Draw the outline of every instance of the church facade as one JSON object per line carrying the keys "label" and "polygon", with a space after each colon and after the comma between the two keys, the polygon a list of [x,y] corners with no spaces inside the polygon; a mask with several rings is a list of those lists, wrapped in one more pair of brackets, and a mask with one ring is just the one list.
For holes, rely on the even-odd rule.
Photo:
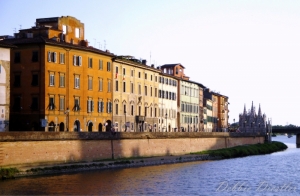
{"label": "church facade", "polygon": [[257,114],[254,106],[252,101],[252,105],[250,110],[246,111],[246,106],[244,106],[244,111],[239,116],[239,131],[242,132],[259,132],[266,133],[267,129],[271,124],[270,120],[267,120],[267,118],[265,114],[262,114],[260,104],[259,107],[258,112]]}

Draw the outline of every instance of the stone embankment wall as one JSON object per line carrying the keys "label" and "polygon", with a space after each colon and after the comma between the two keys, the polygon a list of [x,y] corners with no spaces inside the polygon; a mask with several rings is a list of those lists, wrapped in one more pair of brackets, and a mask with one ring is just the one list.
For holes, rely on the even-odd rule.
{"label": "stone embankment wall", "polygon": [[113,136],[111,133],[81,132],[14,132],[5,132],[0,134],[0,166],[29,165],[27,166],[66,163],[70,163],[90,161],[95,161],[114,158],[137,157],[146,157],[172,155],[181,155],[193,152],[231,147],[239,145],[264,143],[264,135],[249,133],[224,133],[218,132],[210,133],[196,132],[188,133],[184,132],[168,133],[155,133],[151,132],[137,133],[117,133]]}

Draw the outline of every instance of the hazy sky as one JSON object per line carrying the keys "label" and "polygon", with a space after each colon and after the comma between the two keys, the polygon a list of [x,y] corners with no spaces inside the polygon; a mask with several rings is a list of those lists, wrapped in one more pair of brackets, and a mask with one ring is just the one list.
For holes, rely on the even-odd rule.
{"label": "hazy sky", "polygon": [[29,28],[33,26],[36,18],[57,17],[69,15],[75,17],[85,24],[85,36],[91,46],[102,49],[108,49],[116,55],[132,55],[139,59],[147,59],[147,64],[159,65],[173,63],[180,63],[186,68],[185,73],[191,80],[199,82],[213,90],[229,97],[229,122],[233,123],[233,119],[238,120],[239,113],[243,112],[244,104],[249,110],[253,100],[257,112],[260,103],[262,111],[268,118],[272,118],[273,125],[300,124],[300,67],[300,1],[294,0],[271,1],[267,0],[252,1],[240,0],[233,1],[225,0],[220,1],[208,0],[128,0],[96,1],[84,0],[54,0],[50,1],[30,0],[0,0],[0,35],[12,35],[21,28]]}

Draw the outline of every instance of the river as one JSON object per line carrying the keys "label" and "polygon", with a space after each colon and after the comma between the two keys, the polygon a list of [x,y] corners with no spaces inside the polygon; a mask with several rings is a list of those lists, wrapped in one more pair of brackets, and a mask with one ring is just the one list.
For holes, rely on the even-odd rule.
{"label": "river", "polygon": [[273,140],[284,142],[289,148],[283,152],[279,152],[267,155],[263,155],[214,161],[195,162],[135,168],[116,169],[108,170],[92,171],[66,174],[29,177],[6,180],[0,182],[0,194],[5,195],[44,195],[48,194],[57,195],[159,195],[273,195],[300,195],[300,186],[299,182],[300,172],[298,165],[300,161],[300,149],[296,148],[295,137],[289,138],[285,136],[276,136]]}

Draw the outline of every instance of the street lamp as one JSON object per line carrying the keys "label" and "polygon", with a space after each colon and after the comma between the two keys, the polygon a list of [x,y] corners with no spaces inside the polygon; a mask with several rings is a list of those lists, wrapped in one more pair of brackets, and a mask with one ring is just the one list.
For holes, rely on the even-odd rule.
{"label": "street lamp", "polygon": [[165,114],[166,122],[166,133],[168,131],[167,126],[167,113]]}
{"label": "street lamp", "polygon": [[68,107],[66,111],[65,110],[66,120],[66,128],[67,126],[66,131],[69,131],[69,113],[70,111]]}

